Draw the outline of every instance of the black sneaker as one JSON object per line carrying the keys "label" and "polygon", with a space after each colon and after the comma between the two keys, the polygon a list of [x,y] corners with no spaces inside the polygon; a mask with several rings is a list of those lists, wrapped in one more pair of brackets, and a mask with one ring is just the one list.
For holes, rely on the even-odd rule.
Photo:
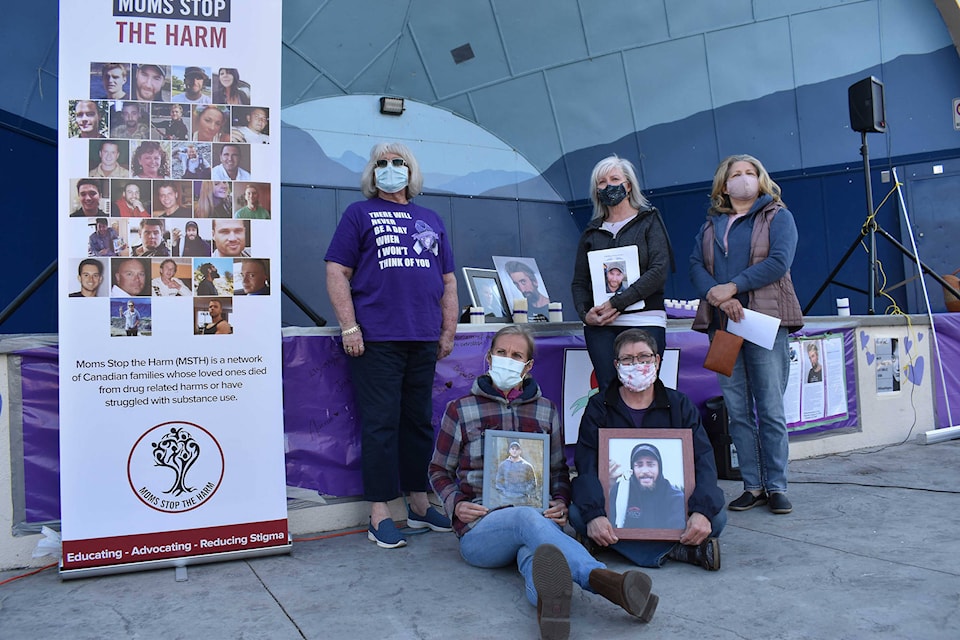
{"label": "black sneaker", "polygon": [[767,503],[768,497],[766,493],[762,491],[759,495],[755,495],[748,491],[744,491],[740,497],[734,500],[728,505],[728,509],[734,511],[744,511]]}
{"label": "black sneaker", "polygon": [[700,566],[704,569],[710,571],[716,571],[720,569],[721,563],[719,540],[715,537],[709,537],[698,545],[690,545],[676,544],[668,554],[668,558],[678,561]]}
{"label": "black sneaker", "polygon": [[598,545],[586,534],[576,533],[574,537],[586,550],[592,557],[597,558],[602,549],[599,545]]}
{"label": "black sneaker", "polygon": [[768,505],[772,513],[777,514],[788,514],[792,512],[793,508],[791,503],[784,492],[771,492],[769,495]]}

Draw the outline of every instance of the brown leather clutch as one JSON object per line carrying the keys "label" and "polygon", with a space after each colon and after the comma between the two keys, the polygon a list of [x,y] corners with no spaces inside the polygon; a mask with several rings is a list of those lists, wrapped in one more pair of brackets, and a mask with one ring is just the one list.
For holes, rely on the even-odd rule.
{"label": "brown leather clutch", "polygon": [[735,363],[743,342],[743,338],[718,328],[715,332],[702,367],[731,377]]}

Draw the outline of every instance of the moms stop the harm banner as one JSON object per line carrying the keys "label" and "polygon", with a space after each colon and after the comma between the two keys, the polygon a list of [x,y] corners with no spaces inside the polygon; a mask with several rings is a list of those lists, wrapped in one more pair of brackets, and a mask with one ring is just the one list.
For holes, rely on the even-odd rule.
{"label": "moms stop the harm banner", "polygon": [[59,273],[61,513],[63,550],[61,577],[206,562],[240,556],[288,552],[281,387],[279,141],[281,0],[86,0],[60,3],[59,132]]}

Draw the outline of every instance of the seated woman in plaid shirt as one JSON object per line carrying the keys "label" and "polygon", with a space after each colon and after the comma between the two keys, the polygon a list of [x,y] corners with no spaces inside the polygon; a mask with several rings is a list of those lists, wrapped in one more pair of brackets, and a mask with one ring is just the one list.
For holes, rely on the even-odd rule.
{"label": "seated woman in plaid shirt", "polygon": [[[561,529],[566,524],[571,491],[569,472],[565,459],[558,411],[552,402],[542,396],[537,382],[528,376],[533,364],[534,341],[529,331],[521,325],[509,325],[496,333],[486,359],[490,371],[476,379],[470,395],[450,403],[445,411],[429,471],[431,485],[443,501],[460,541],[461,555],[470,565],[487,568],[503,567],[516,562],[523,577],[528,600],[537,607],[542,638],[566,638],[569,631],[569,614],[573,580],[585,589],[601,595],[647,623],[653,617],[659,598],[651,592],[651,578],[637,569],[621,574],[607,569]],[[490,510],[483,506],[483,433],[487,429],[550,434],[550,506],[544,511],[528,505]]]}

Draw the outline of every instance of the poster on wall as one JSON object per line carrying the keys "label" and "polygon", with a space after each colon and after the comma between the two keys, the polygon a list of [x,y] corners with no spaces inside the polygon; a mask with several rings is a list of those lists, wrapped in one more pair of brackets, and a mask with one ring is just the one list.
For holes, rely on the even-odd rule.
{"label": "poster on wall", "polygon": [[820,336],[790,341],[788,346],[790,360],[788,384],[784,396],[784,407],[789,431],[801,430],[814,426],[838,421],[848,417],[848,406],[845,353],[843,335],[825,334]]}
{"label": "poster on wall", "polygon": [[134,2],[130,0],[88,0],[60,4],[59,128],[59,201],[60,462],[63,577],[288,552],[281,384],[279,143],[281,0],[227,0]]}

